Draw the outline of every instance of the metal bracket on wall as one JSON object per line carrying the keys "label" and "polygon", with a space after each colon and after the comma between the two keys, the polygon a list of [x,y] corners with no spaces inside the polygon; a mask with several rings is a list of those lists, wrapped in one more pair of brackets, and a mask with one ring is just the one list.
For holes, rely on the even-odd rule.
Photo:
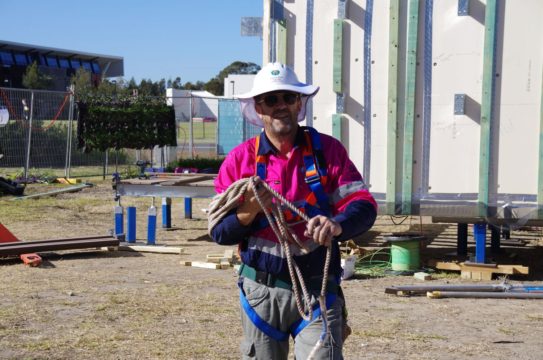
{"label": "metal bracket on wall", "polygon": [[469,14],[469,4],[470,0],[458,0],[458,16],[468,16]]}
{"label": "metal bracket on wall", "polygon": [[465,115],[465,101],[466,95],[464,94],[455,94],[454,97],[454,115]]}

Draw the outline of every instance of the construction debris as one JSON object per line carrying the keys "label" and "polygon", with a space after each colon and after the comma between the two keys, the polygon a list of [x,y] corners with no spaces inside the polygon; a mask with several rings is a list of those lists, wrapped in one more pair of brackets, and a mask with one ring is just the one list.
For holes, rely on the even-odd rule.
{"label": "construction debris", "polygon": [[417,272],[412,276],[416,279],[426,281],[432,280],[432,275],[425,272]]}
{"label": "construction debris", "polygon": [[465,279],[480,280],[491,280],[493,275],[494,274],[517,275],[529,275],[529,267],[518,265],[508,265],[486,264],[467,262],[443,262],[434,260],[429,262],[429,266],[431,266],[441,270],[460,271],[461,273],[461,278]]}
{"label": "construction debris", "polygon": [[56,178],[54,182],[55,182],[68,185],[73,185],[81,183],[81,179],[77,178],[70,178],[63,177],[59,178]]}
{"label": "construction debris", "polygon": [[505,292],[450,292],[434,291],[427,293],[427,297],[432,299],[447,298],[489,298],[512,299],[543,299],[543,293],[537,293]]}
{"label": "construction debris", "polygon": [[74,192],[82,190],[83,188],[92,187],[93,185],[89,183],[85,183],[66,188],[50,191],[48,192],[29,195],[16,197],[10,200],[22,200],[32,198],[36,198],[46,196],[58,195],[59,194],[69,192]]}
{"label": "construction debris", "polygon": [[368,251],[362,247],[358,246],[353,240],[348,240],[341,245],[340,249],[344,254],[349,255],[358,255],[358,256],[362,255]]}
{"label": "construction debris", "polygon": [[[507,298],[528,298],[532,296],[524,297],[515,295],[507,296],[502,294],[538,294],[543,295],[543,286],[535,285],[518,285],[503,282],[499,284],[443,284],[421,285],[406,285],[389,287],[385,289],[385,293],[407,296],[412,295],[418,295],[426,293],[428,297],[435,298],[452,297]],[[536,296],[532,298],[540,298]],[[465,294],[471,294],[469,296]]]}
{"label": "construction debris", "polygon": [[[33,267],[39,266],[42,262],[42,258],[38,254],[34,253],[26,253],[24,254],[20,254],[19,256],[22,261],[26,265]],[[18,243],[21,241],[13,234],[4,226],[0,222],[0,243]]]}
{"label": "construction debris", "polygon": [[147,252],[150,253],[174,254],[185,254],[185,249],[181,247],[168,246],[164,246],[137,244],[133,245],[129,244],[118,245],[117,249],[121,251]]}
{"label": "construction debris", "polygon": [[238,257],[235,255],[233,250],[229,249],[222,254],[208,254],[206,257],[206,262],[196,261],[182,261],[181,264],[188,266],[203,268],[212,269],[226,269],[230,268],[235,265],[236,262],[238,262]]}
{"label": "construction debris", "polygon": [[77,249],[90,248],[96,248],[112,246],[119,246],[119,240],[110,236],[99,236],[97,237],[86,237],[33,241],[23,242],[14,242],[0,243],[0,256],[9,256],[26,254],[36,252]]}

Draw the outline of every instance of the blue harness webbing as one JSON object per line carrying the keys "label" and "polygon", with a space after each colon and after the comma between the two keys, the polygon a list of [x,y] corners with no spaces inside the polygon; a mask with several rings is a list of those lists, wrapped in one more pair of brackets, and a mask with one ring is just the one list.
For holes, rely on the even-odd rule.
{"label": "blue harness webbing", "polygon": [[[327,181],[327,173],[319,134],[315,129],[308,127],[303,127],[304,134],[306,143],[303,147],[303,159],[305,170],[305,181],[308,185],[311,191],[301,209],[310,217],[320,214],[331,215],[331,210],[327,195],[324,190],[324,186]],[[246,314],[256,327],[268,336],[277,341],[287,341],[289,333],[283,332],[275,328],[262,319],[251,306],[247,300],[240,281],[238,285],[240,288],[240,302]],[[255,137],[255,144],[256,166],[255,172],[262,180],[266,180],[268,156],[259,154],[260,136],[265,136],[262,134]],[[290,334],[294,337],[313,321],[321,315],[320,307],[317,302],[313,310],[313,316],[311,320],[307,321],[301,318],[289,327]],[[329,309],[336,299],[337,295],[329,292],[326,297],[326,307]],[[259,223],[258,228],[263,228],[269,225],[265,217]],[[285,212],[287,220],[290,218],[289,213]]]}
{"label": "blue harness webbing", "polygon": [[[305,181],[311,191],[302,204],[298,209],[311,218],[317,215],[331,215],[331,209],[328,197],[324,190],[324,186],[327,182],[327,173],[320,139],[320,135],[315,129],[308,127],[301,127],[304,133],[305,143],[302,150],[305,173]],[[263,133],[255,137],[255,151],[256,163],[255,174],[263,180],[267,179],[267,172],[268,154],[259,154],[261,136],[265,136]],[[295,222],[301,220],[293,211],[285,208],[284,213],[287,222]],[[269,226],[267,219],[264,217],[257,221],[256,229],[261,229]]]}
{"label": "blue harness webbing", "polygon": [[[257,328],[268,336],[279,342],[286,341],[290,335],[294,338],[307,326],[315,320],[321,315],[320,307],[318,303],[314,305],[312,319],[308,321],[301,318],[289,326],[289,332],[284,332],[279,330],[272,326],[260,317],[257,313],[251,306],[247,300],[242,286],[242,282],[239,280],[238,285],[240,289],[240,303],[248,317]],[[327,309],[330,308],[335,301],[337,296],[335,293],[328,292],[326,298],[326,305]]]}

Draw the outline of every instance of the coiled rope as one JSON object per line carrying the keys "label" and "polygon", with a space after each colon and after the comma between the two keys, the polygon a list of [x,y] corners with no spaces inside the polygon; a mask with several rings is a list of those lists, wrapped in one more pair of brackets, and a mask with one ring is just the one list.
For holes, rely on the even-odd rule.
{"label": "coiled rope", "polygon": [[[310,321],[313,317],[313,311],[310,300],[310,296],[301,272],[293,258],[290,248],[290,244],[295,244],[300,247],[302,253],[307,253],[307,249],[293,231],[289,230],[281,208],[282,204],[301,217],[304,221],[308,222],[310,218],[268,185],[257,176],[247,178],[241,179],[231,184],[225,192],[214,197],[210,205],[208,217],[208,232],[211,236],[212,230],[226,214],[238,206],[241,198],[247,189],[251,188],[268,221],[270,226],[277,237],[285,253],[295,299],[300,316],[306,321]],[[311,352],[308,358],[313,358],[318,349],[322,347],[327,336],[330,332],[327,320],[326,292],[331,254],[331,246],[327,248],[319,301],[323,325],[323,331],[317,343]],[[263,203],[257,192],[260,185],[276,199],[274,208],[270,211]],[[304,302],[302,300],[298,288],[301,288]]]}

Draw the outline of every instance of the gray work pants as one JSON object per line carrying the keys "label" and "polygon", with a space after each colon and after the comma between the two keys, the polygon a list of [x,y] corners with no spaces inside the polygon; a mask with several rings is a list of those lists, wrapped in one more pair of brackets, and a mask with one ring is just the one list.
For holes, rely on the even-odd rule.
{"label": "gray work pants", "polygon": [[[289,332],[289,326],[300,318],[296,305],[294,294],[291,290],[263,285],[244,277],[243,286],[247,301],[262,319],[280,331]],[[260,331],[247,316],[243,308],[241,308],[241,316],[244,338],[240,347],[242,359],[267,360],[271,359],[276,360],[287,359],[289,350],[289,340],[283,341],[277,341]],[[342,308],[345,301],[338,296],[333,304],[327,310],[327,318],[331,334],[317,354],[316,359],[343,359],[342,352],[342,339],[343,323]],[[322,318],[319,317],[300,332],[294,340],[294,355],[297,360],[306,360],[322,333]],[[312,295],[312,300],[315,304],[319,294],[316,290]]]}

